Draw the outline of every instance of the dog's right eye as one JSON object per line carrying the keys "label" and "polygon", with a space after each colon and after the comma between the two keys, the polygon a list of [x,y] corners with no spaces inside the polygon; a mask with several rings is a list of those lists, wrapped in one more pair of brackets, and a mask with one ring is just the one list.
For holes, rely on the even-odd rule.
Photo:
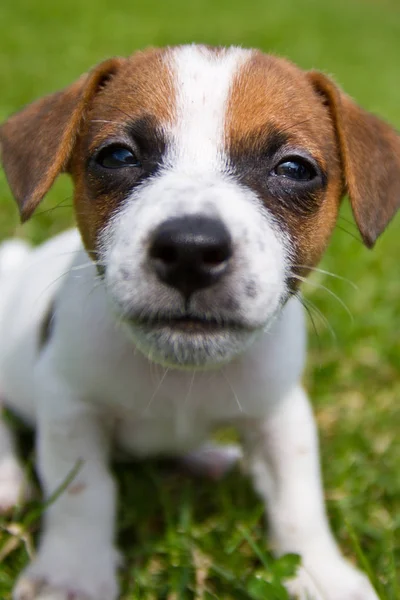
{"label": "dog's right eye", "polygon": [[129,148],[121,146],[114,146],[116,145],[103,148],[98,154],[96,158],[96,161],[101,167],[109,169],[119,169],[129,167],[141,167],[141,163],[135,155]]}

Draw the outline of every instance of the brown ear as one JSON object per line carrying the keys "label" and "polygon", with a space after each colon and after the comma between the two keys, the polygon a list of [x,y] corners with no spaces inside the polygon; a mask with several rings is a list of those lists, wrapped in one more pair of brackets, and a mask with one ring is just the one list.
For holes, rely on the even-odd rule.
{"label": "brown ear", "polygon": [[8,119],[0,128],[0,143],[3,166],[11,189],[19,206],[22,221],[28,220],[59,174],[66,168],[86,109],[93,96],[118,69],[123,60],[115,58],[102,63],[90,73],[82,76],[78,81],[61,91],[45,97],[31,104]]}
{"label": "brown ear", "polygon": [[365,244],[371,247],[400,207],[400,137],[393,128],[378,118],[360,108],[327,77],[319,72],[308,72],[308,76],[315,89],[322,97],[324,102],[329,108],[335,127],[340,151],[346,191],[350,198],[353,214]]}

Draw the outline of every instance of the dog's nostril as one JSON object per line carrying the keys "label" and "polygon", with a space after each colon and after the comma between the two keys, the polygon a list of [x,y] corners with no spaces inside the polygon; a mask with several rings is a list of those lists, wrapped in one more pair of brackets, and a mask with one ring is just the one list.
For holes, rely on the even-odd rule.
{"label": "dog's nostril", "polygon": [[158,260],[170,265],[174,263],[178,260],[178,252],[176,247],[171,243],[163,242],[159,242],[155,241],[150,249],[150,257],[153,259]]}
{"label": "dog's nostril", "polygon": [[211,267],[220,265],[229,259],[231,255],[230,245],[225,245],[209,249],[204,251],[203,254],[202,259],[205,265],[207,265]]}

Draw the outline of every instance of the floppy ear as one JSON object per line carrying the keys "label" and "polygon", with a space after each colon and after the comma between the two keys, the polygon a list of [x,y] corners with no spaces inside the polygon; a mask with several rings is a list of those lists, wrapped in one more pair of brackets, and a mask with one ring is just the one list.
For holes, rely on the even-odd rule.
{"label": "floppy ear", "polygon": [[11,189],[19,206],[22,221],[28,220],[61,171],[66,169],[71,155],[81,122],[90,101],[96,93],[117,70],[124,60],[115,58],[102,63],[70,86],[61,91],[45,97],[31,104],[8,119],[0,128],[0,143],[3,166]]}
{"label": "floppy ear", "polygon": [[371,248],[379,236],[400,207],[400,136],[396,131],[383,121],[359,107],[347,96],[327,77],[321,73],[312,71],[307,74],[314,88],[321,96],[324,102],[329,108],[336,131],[341,158],[346,192],[349,196],[354,217],[365,244]]}

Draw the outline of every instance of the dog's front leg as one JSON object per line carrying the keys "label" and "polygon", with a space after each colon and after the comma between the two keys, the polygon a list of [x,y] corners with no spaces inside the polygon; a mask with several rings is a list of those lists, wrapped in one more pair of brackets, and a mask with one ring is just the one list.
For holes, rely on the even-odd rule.
{"label": "dog's front leg", "polygon": [[[37,435],[38,469],[47,499],[61,487],[60,495],[50,504],[44,516],[44,526],[37,556],[24,572],[17,583],[14,593],[14,600],[114,600],[117,596],[116,570],[117,564],[117,553],[113,546],[114,534],[115,498],[114,482],[107,468],[108,449],[109,443],[107,433],[93,407],[75,400],[64,386],[58,380],[50,390],[48,386],[40,400]],[[67,479],[75,469],[76,475]]]}
{"label": "dog's front leg", "polygon": [[295,578],[288,583],[288,590],[297,598],[304,600],[377,600],[377,596],[365,576],[355,569],[341,556],[329,527],[325,510],[320,474],[317,433],[311,408],[306,395],[301,387],[295,387],[264,420],[250,420],[244,425],[243,434],[248,466],[254,478],[256,489],[266,501],[273,548],[277,555],[292,552],[300,554],[302,564]]}

